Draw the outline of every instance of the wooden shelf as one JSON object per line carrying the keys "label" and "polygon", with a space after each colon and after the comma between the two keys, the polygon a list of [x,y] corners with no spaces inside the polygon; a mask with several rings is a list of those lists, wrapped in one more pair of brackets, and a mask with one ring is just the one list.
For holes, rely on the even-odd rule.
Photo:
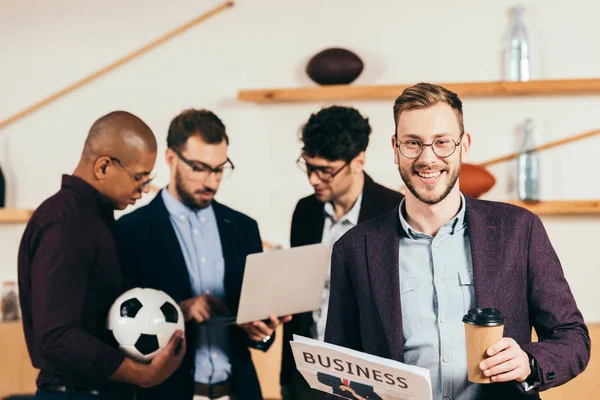
{"label": "wooden shelf", "polygon": [[[600,215],[600,200],[577,200],[573,201],[563,200],[558,201],[542,201],[535,203],[516,201],[504,201],[516,205],[526,208],[539,215],[591,215],[595,214]],[[11,224],[26,223],[31,216],[34,210],[26,209],[14,209],[0,208],[0,224]],[[265,242],[266,248],[271,248],[271,244]]]}
{"label": "wooden shelf", "polygon": [[506,201],[509,203],[517,205],[528,209],[538,215],[590,215],[595,214],[600,215],[600,200],[582,200],[580,201],[543,201],[535,203],[516,201]]}
{"label": "wooden shelf", "polygon": [[34,210],[26,209],[18,209],[4,208],[0,208],[0,224],[11,224],[26,223],[32,215]]}
{"label": "wooden shelf", "polygon": [[[357,85],[338,85],[292,88],[248,90],[239,90],[237,99],[244,101],[264,103],[275,102],[289,102],[343,100],[396,99],[405,88],[417,82],[409,84],[361,86]],[[462,98],[471,97],[518,96],[553,95],[600,94],[600,79],[565,79],[561,80],[539,80],[524,82],[474,82],[438,83],[456,93]]]}

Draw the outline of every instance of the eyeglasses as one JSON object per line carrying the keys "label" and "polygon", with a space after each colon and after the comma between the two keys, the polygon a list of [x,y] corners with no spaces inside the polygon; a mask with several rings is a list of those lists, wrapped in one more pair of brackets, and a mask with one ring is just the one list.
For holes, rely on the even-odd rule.
{"label": "eyeglasses", "polygon": [[192,171],[190,175],[193,180],[206,180],[213,172],[217,180],[225,179],[230,177],[235,167],[228,157],[224,165],[214,168],[209,165],[199,161],[186,159],[179,151],[172,148],[171,149],[184,163],[190,167]]}
{"label": "eyeglasses", "polygon": [[346,162],[343,166],[338,169],[337,171],[333,172],[331,167],[324,167],[314,166],[306,162],[305,158],[301,156],[296,161],[297,166],[310,178],[312,173],[316,173],[318,178],[322,181],[326,183],[332,181],[334,177],[340,173],[351,161]]}
{"label": "eyeglasses", "polygon": [[156,175],[154,174],[150,175],[148,180],[142,182],[145,176],[149,176],[146,173],[136,174],[129,170],[129,169],[120,159],[113,157],[108,157],[113,161],[125,170],[136,183],[141,183],[138,189],[137,189],[140,193],[147,188],[154,179],[155,179]]}
{"label": "eyeglasses", "polygon": [[446,158],[452,155],[460,144],[464,131],[459,137],[458,143],[450,136],[437,138],[431,144],[425,144],[419,139],[411,139],[396,141],[395,147],[396,146],[404,157],[412,159],[417,158],[422,154],[424,147],[430,146],[435,155],[441,158]]}

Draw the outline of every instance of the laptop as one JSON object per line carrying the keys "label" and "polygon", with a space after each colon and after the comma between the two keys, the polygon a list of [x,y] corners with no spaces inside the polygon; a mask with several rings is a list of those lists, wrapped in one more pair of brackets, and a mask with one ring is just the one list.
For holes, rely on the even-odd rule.
{"label": "laptop", "polygon": [[246,262],[238,310],[237,315],[217,315],[199,325],[204,326],[227,326],[261,320],[267,322],[271,314],[278,317],[316,310],[321,307],[323,293],[327,276],[329,271],[332,243],[315,244],[248,255]]}

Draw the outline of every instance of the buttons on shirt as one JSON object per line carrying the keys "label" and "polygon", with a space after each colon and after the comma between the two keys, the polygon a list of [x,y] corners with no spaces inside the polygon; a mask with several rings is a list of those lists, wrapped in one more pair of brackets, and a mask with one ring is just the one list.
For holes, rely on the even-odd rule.
{"label": "buttons on shirt", "polygon": [[203,264],[206,263],[206,260],[203,256],[201,259],[201,263]]}
{"label": "buttons on shirt", "polygon": [[200,220],[201,222],[205,222],[206,220],[206,218],[202,216],[201,215]]}
{"label": "buttons on shirt", "polygon": [[438,248],[440,244],[438,243],[440,242],[435,242],[434,245],[435,248]]}
{"label": "buttons on shirt", "polygon": [[217,358],[217,354],[216,353],[212,353],[212,358],[215,359]]}
{"label": "buttons on shirt", "polygon": [[448,363],[449,361],[449,357],[445,356],[447,357],[443,357],[442,361],[445,363]]}
{"label": "buttons on shirt", "polygon": [[184,220],[187,218],[183,215],[180,215],[179,218],[182,222]]}
{"label": "buttons on shirt", "polygon": [[444,399],[442,400],[451,400],[451,398],[449,397],[444,397]]}
{"label": "buttons on shirt", "polygon": [[441,284],[442,283],[442,279],[438,278],[434,281],[438,284]]}
{"label": "buttons on shirt", "polygon": [[193,233],[197,235],[198,233],[199,235],[199,232],[196,228],[195,230],[194,228]]}
{"label": "buttons on shirt", "polygon": [[445,323],[447,322],[447,318],[446,317],[442,317],[440,320],[441,323]]}

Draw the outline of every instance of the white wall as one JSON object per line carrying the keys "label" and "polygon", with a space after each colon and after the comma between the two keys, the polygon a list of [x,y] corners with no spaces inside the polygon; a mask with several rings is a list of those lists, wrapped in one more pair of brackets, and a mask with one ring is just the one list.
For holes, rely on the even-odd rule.
{"label": "white wall", "polygon": [[[154,129],[162,150],[156,166],[158,184],[166,185],[168,173],[162,156],[169,119],[186,107],[212,108],[224,121],[231,137],[230,156],[237,168],[233,176],[223,184],[217,199],[258,219],[264,240],[287,245],[289,238],[289,220],[297,199],[310,193],[309,184],[293,162],[299,154],[298,127],[323,104],[311,103],[263,105],[237,102],[237,89],[312,85],[302,72],[308,58],[325,47],[340,46],[355,50],[367,64],[356,84],[501,80],[501,48],[508,24],[507,11],[513,2],[503,0],[491,1],[307,0],[238,0],[237,5],[105,77],[0,132],[0,162],[8,180],[8,207],[33,208],[59,188],[60,174],[73,172],[89,127],[96,118],[114,109],[126,109],[138,115]],[[0,120],[133,50],[220,3],[216,1],[104,0],[84,1],[0,0]],[[474,137],[471,162],[481,161],[515,150],[515,126],[527,117],[533,117],[539,143],[600,127],[600,95],[592,96],[471,99],[464,100],[465,124]],[[594,50],[600,31],[597,22],[600,3],[590,0],[573,0],[568,3],[526,0],[526,21],[534,50],[532,79],[598,77],[600,54]],[[600,260],[597,255],[597,233],[600,217],[548,217],[543,219],[586,319],[600,322],[597,288],[600,278]],[[600,137],[542,153],[543,199],[600,199],[596,157],[600,152]],[[402,184],[392,162],[389,138],[393,131],[392,100],[350,102],[370,118],[374,129],[367,155],[367,171],[378,181],[397,189]],[[0,276],[16,276],[16,252],[23,226],[0,226]],[[515,166],[509,163],[491,168],[499,183],[485,198],[504,199],[512,196],[508,183]]]}

